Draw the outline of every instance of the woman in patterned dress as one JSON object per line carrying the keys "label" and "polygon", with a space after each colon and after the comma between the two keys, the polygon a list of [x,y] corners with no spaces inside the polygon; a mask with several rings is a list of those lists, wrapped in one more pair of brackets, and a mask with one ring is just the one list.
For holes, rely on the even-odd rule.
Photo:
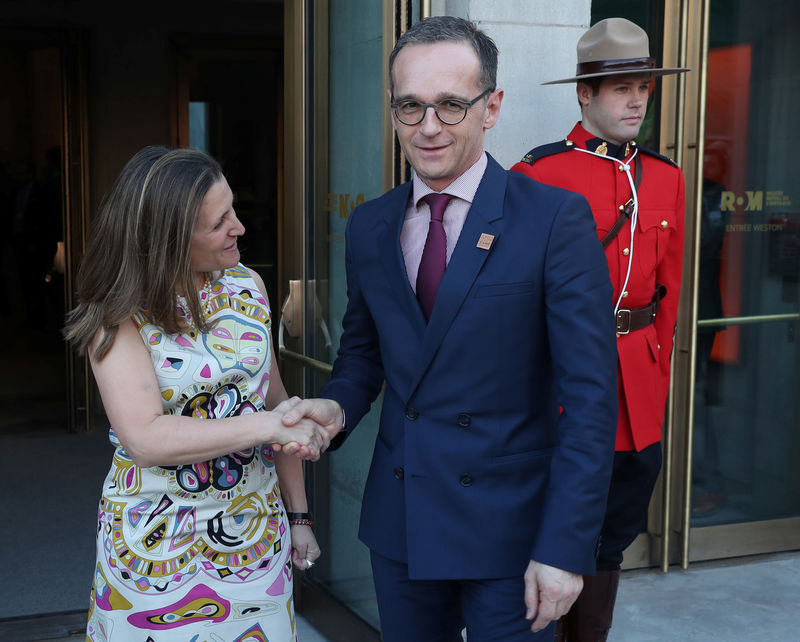
{"label": "woman in patterned dress", "polygon": [[240,263],[236,240],[245,232],[234,211],[232,193],[217,162],[197,150],[147,147],[130,160],[115,183],[98,216],[79,276],[79,305],[70,315],[65,333],[81,353],[87,352],[111,427],[110,440],[115,449],[98,511],[97,554],[87,632],[87,640],[221,642],[266,640],[280,642],[296,640],[292,592],[292,564],[306,570],[321,553],[310,526],[301,459],[316,460],[329,444],[328,430],[311,422],[285,428],[280,417],[299,400],[288,398],[272,353],[269,306],[262,279]]}

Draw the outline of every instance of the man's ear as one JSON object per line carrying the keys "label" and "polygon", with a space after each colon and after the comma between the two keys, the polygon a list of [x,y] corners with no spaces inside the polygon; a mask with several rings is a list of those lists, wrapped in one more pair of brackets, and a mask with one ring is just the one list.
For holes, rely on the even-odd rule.
{"label": "man's ear", "polygon": [[[396,119],[394,109],[390,108],[390,113],[391,121],[393,129],[397,130],[397,126]],[[387,95],[389,100],[389,104],[393,103],[393,98],[391,90],[387,90]]]}
{"label": "man's ear", "polygon": [[578,82],[576,86],[576,90],[577,96],[581,106],[585,106],[589,104],[593,96],[593,91],[591,87],[587,84],[582,82]]}
{"label": "man's ear", "polygon": [[498,120],[502,101],[505,92],[501,89],[497,89],[490,94],[487,103],[484,121],[483,130],[485,131],[492,128]]}

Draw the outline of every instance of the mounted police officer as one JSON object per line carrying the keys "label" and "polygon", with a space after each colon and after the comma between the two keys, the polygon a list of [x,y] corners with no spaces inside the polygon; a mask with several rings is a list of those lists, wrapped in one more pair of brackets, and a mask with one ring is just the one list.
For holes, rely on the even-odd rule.
{"label": "mounted police officer", "polygon": [[647,508],[661,465],[661,430],[664,418],[683,261],[684,181],[681,170],[670,160],[635,143],[643,122],[653,77],[688,71],[682,68],[657,68],[650,54],[647,33],[635,24],[623,18],[610,18],[596,23],[581,37],[577,45],[578,61],[576,76],[543,84],[575,82],[582,118],[564,140],[533,149],[512,168],[539,181],[583,194],[590,204],[609,266],[617,331],[619,409],[613,474],[598,553],[596,575],[584,577],[584,589],[568,614],[560,620],[555,640],[574,642],[605,641],[611,624],[623,552],[646,526]]}

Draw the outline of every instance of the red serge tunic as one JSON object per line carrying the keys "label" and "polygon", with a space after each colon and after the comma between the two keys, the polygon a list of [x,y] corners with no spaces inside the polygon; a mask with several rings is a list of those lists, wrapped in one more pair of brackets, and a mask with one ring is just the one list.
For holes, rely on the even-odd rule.
{"label": "red serge tunic", "polygon": [[[566,140],[536,148],[511,168],[539,181],[580,193],[586,197],[594,214],[599,240],[607,234],[620,215],[620,209],[632,196],[631,183],[621,165],[629,163],[632,181],[637,170],[633,158],[637,148],[642,175],[638,189],[638,220],[631,249],[631,221],[627,222],[605,250],[616,304],[622,294],[619,308],[635,309],[647,306],[653,298],[657,284],[666,286],[666,295],[660,302],[654,324],[617,337],[619,410],[616,443],[616,451],[640,450],[660,440],[669,382],[670,363],[680,290],[683,255],[684,181],[681,170],[669,159],[637,145],[633,142],[618,146],[593,136],[577,123]],[[603,158],[576,149],[589,149],[607,157]],[[632,263],[627,285],[623,289],[630,259]]]}

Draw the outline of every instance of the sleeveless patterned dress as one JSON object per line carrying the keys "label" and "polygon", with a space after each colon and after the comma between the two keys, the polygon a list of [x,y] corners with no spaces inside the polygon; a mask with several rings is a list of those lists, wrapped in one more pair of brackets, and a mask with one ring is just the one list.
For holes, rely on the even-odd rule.
{"label": "sleeveless patterned dress", "polygon": [[[130,642],[296,642],[292,584],[291,544],[287,518],[280,496],[271,448],[265,445],[190,465],[141,468],[133,464],[111,428],[110,439],[115,451],[99,505],[96,561],[86,640]],[[167,335],[138,312],[133,318],[152,357],[161,392],[165,414],[179,414],[203,419],[233,416],[262,410],[269,383],[271,356],[269,348],[270,316],[267,306],[245,266],[227,269],[206,295],[205,314],[217,324],[205,336],[191,329],[182,335]]]}

